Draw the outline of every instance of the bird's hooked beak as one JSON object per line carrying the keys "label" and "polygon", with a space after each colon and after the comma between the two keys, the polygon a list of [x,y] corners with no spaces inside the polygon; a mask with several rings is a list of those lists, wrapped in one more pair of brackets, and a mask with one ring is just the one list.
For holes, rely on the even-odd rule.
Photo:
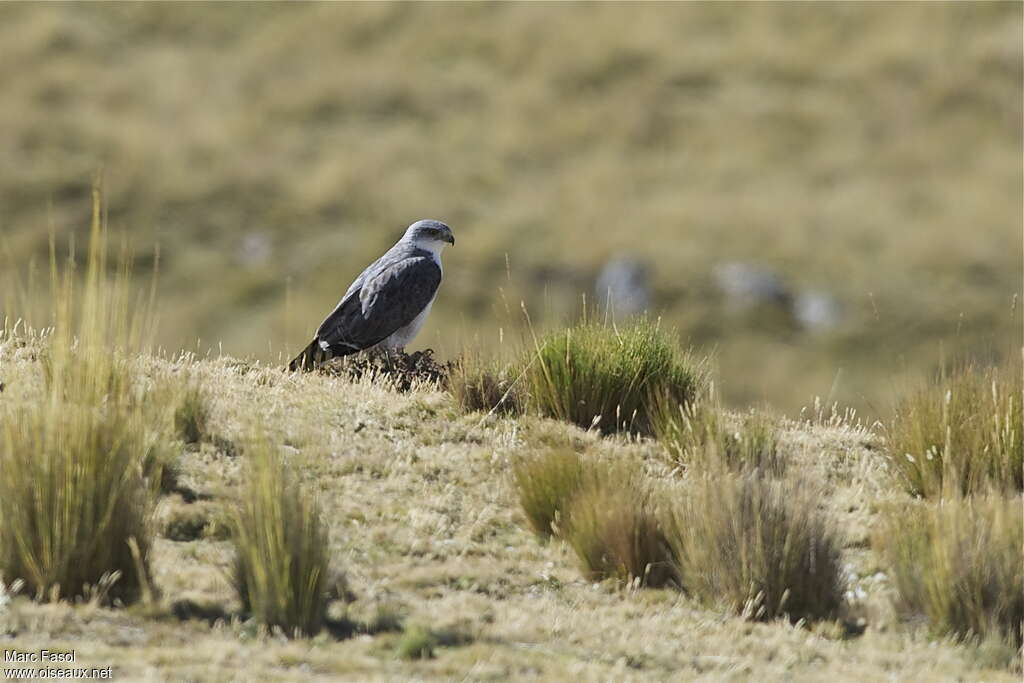
{"label": "bird's hooked beak", "polygon": [[453,235],[449,232],[445,237],[444,240],[453,246],[455,245],[455,239]]}

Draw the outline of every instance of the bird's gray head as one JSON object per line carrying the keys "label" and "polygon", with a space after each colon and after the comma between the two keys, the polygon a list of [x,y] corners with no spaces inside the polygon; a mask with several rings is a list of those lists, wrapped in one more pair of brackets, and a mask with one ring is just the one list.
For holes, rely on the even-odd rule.
{"label": "bird's gray head", "polygon": [[410,242],[421,248],[436,252],[448,244],[455,245],[455,240],[451,230],[448,225],[436,220],[421,220],[409,225],[402,240]]}

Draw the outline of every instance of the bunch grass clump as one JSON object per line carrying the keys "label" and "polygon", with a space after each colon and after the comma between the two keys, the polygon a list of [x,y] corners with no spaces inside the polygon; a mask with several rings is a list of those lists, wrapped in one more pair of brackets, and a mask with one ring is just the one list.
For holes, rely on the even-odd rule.
{"label": "bunch grass clump", "polygon": [[605,434],[623,431],[651,434],[654,397],[663,395],[680,404],[694,402],[706,384],[704,364],[679,348],[675,340],[656,323],[645,318],[621,327],[586,321],[568,329],[550,333],[537,341],[533,358],[525,364],[525,383],[533,408],[541,415],[573,423],[585,429],[597,428]]}
{"label": "bunch grass clump", "polygon": [[315,635],[321,630],[326,616],[330,570],[327,529],[323,521],[317,500],[299,485],[294,472],[268,444],[258,444],[247,450],[250,460],[247,478],[238,504],[230,520],[231,536],[236,555],[233,577],[233,583],[244,610],[257,622],[271,628],[278,628],[288,635]]}
{"label": "bunch grass clump", "polygon": [[518,459],[513,465],[513,475],[521,506],[533,531],[542,539],[557,537],[567,542],[579,558],[583,572],[591,580],[616,579],[653,587],[666,585],[676,578],[667,542],[661,530],[650,487],[637,471],[595,457],[586,459],[575,451],[553,449]]}
{"label": "bunch grass clump", "polygon": [[106,598],[127,603],[144,596],[148,590],[148,552],[151,545],[152,488],[162,475],[159,445],[163,437],[142,392],[133,382],[127,354],[140,351],[148,328],[146,307],[130,300],[128,284],[131,263],[124,256],[114,279],[107,274],[107,235],[101,216],[101,200],[98,186],[93,192],[93,214],[84,279],[77,276],[74,261],[58,267],[55,247],[51,241],[51,326],[42,343],[40,391],[16,405],[0,405],[0,574],[9,579],[20,579],[40,599],[86,597],[103,585]]}
{"label": "bunch grass clump", "polygon": [[181,393],[174,411],[174,429],[179,438],[187,444],[197,444],[210,438],[210,413],[206,394],[198,383],[189,383]]}
{"label": "bunch grass clump", "polygon": [[983,370],[973,366],[966,366],[948,375],[944,375],[904,397],[897,406],[894,418],[887,428],[888,447],[892,462],[904,488],[913,495],[928,498],[978,493],[987,491],[1020,492],[1024,486],[1024,383],[1019,367]]}
{"label": "bunch grass clump", "polygon": [[395,652],[398,658],[406,660],[429,659],[434,658],[436,649],[438,645],[438,638],[427,628],[418,624],[411,624],[406,627],[397,642]]}
{"label": "bunch grass clump", "polygon": [[924,614],[937,632],[962,638],[992,636],[1021,648],[1024,617],[1024,505],[1019,495],[1009,498],[988,495],[945,500],[938,504],[915,504],[891,508],[885,515],[873,542],[890,565],[895,584],[906,607],[915,612]]}
{"label": "bunch grass clump", "polygon": [[791,621],[832,618],[840,608],[844,586],[840,561],[840,545],[831,526],[816,507],[819,497],[811,486],[750,475],[703,476],[690,484],[667,513],[667,534],[684,588],[708,607],[724,607],[751,619],[764,621],[787,616]]}
{"label": "bunch grass clump", "polygon": [[[88,405],[46,402],[9,410],[4,412],[0,445],[0,575],[21,579],[39,599],[82,597],[109,576],[117,576],[107,595],[126,604],[140,598],[149,576],[146,561],[151,543],[150,517],[152,509],[149,486],[144,477],[140,455],[150,450],[144,424],[131,409],[120,406],[94,407]],[[138,550],[138,562],[129,543],[134,541]]]}
{"label": "bunch grass clump", "polygon": [[673,463],[692,470],[706,473],[727,472],[737,473],[758,472],[772,476],[783,476],[786,463],[781,447],[777,424],[766,413],[752,412],[736,416],[727,415],[720,405],[711,400],[698,404],[675,404],[664,398],[657,400],[653,423],[656,436],[666,448]]}
{"label": "bunch grass clump", "polygon": [[579,453],[566,449],[553,449],[519,457],[513,462],[512,471],[520,504],[533,531],[543,539],[550,538],[560,527],[570,503],[583,481],[584,463]]}
{"label": "bunch grass clump", "polygon": [[599,580],[611,578],[648,587],[659,587],[678,583],[676,571],[668,541],[662,529],[652,493],[646,482],[634,480],[619,468],[606,468],[590,472],[585,484],[571,500],[565,522],[564,538],[576,554],[588,579]]}

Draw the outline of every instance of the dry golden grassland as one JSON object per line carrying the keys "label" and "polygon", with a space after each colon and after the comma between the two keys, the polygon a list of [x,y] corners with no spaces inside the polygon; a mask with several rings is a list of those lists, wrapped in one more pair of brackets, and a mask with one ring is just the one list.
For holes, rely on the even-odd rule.
{"label": "dry golden grassland", "polygon": [[[536,348],[504,369],[476,359],[477,372],[408,383],[411,365],[363,365],[361,378],[342,371],[296,373],[250,361],[148,352],[152,308],[134,299],[125,267],[112,273],[99,188],[95,190],[85,269],[51,255],[52,328],[39,332],[8,322],[0,336],[0,637],[5,651],[74,650],[82,667],[112,668],[121,680],[406,679],[664,680],[670,678],[1009,680],[1018,675],[1024,614],[1021,485],[1024,388],[1019,366],[992,373],[968,366],[908,395],[884,432],[818,410],[809,421],[792,422],[763,413],[729,414],[715,401],[704,361],[648,321],[626,328],[587,323],[538,339]],[[486,410],[512,389],[517,397],[507,410]],[[512,381],[506,392],[467,390]]]}
{"label": "dry golden grassland", "polygon": [[[897,613],[890,569],[871,548],[884,505],[908,499],[886,466],[878,436],[842,421],[782,424],[781,445],[795,470],[825,486],[819,509],[839,526],[852,625],[828,620],[795,627],[786,621],[752,622],[697,602],[672,589],[630,588],[613,580],[597,583],[583,579],[572,551],[563,542],[538,542],[520,512],[510,465],[521,455],[557,448],[636,464],[649,476],[670,485],[681,474],[670,457],[655,441],[595,434],[549,419],[462,414],[447,394],[428,387],[402,395],[376,384],[314,374],[296,375],[228,358],[207,360],[138,358],[131,362],[132,375],[143,387],[182,382],[205,387],[208,414],[199,443],[177,442],[175,493],[160,496],[156,511],[151,580],[160,598],[124,609],[97,604],[38,604],[19,594],[0,602],[0,640],[5,648],[72,648],[86,664],[113,665],[119,680],[399,680],[403,679],[658,680],[699,677],[805,680],[1015,680],[1012,647],[989,642],[980,647],[933,634],[924,622]],[[231,583],[234,552],[224,526],[232,504],[242,495],[247,456],[233,448],[252,437],[254,416],[300,482],[319,499],[329,531],[329,560],[345,577],[329,615],[355,625],[355,633],[293,640],[261,632],[254,623],[229,616],[241,608]],[[34,400],[43,381],[37,344],[22,345],[8,336],[0,346],[4,404]],[[417,660],[408,652],[434,655]]]}
{"label": "dry golden grassland", "polygon": [[[697,346],[717,349],[721,395],[736,408],[764,400],[791,415],[820,395],[854,406],[870,419],[886,415],[894,387],[934,370],[941,355],[1014,355],[1020,344],[1021,311],[1011,314],[1012,295],[1021,293],[1021,3],[635,4],[564,5],[520,4],[5,4],[0,7],[0,76],[6,104],[0,109],[0,235],[15,262],[46,261],[47,226],[81,235],[92,174],[101,167],[106,175],[112,228],[133,234],[139,273],[148,279],[153,242],[161,243],[161,343],[168,349],[222,348],[230,354],[276,361],[298,349],[353,276],[417,217],[445,218],[458,234],[458,246],[446,255],[446,283],[419,343],[451,358],[472,342],[492,352],[500,331],[515,338],[519,300],[525,300],[538,328],[558,328],[593,291],[596,272],[614,254],[632,255],[651,263],[653,309]],[[792,288],[830,291],[843,310],[839,327],[815,335],[802,331],[777,311],[733,311],[713,281],[715,265],[734,260],[774,269]]]}

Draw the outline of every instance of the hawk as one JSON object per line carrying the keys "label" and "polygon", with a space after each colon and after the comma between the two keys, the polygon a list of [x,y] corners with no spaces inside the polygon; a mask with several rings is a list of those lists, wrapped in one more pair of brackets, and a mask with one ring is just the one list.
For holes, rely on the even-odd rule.
{"label": "hawk", "polygon": [[312,341],[289,365],[290,370],[310,370],[333,357],[344,356],[370,349],[401,350],[416,336],[428,315],[442,279],[441,253],[445,246],[456,244],[451,229],[444,223],[434,220],[420,220],[409,226],[400,240],[356,278],[334,309],[319,326]]}

